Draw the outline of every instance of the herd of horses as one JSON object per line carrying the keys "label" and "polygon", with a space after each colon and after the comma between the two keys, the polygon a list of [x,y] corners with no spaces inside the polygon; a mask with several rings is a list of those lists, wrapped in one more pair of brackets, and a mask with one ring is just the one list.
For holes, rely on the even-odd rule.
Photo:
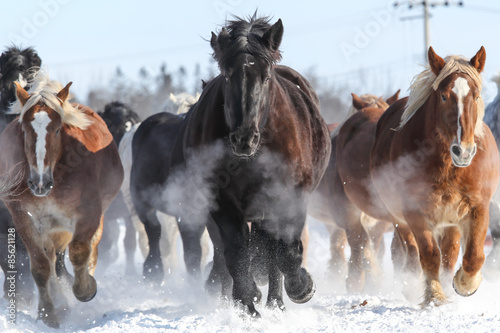
{"label": "herd of horses", "polygon": [[[494,198],[499,178],[499,155],[495,138],[483,117],[493,129],[497,128],[499,99],[485,110],[481,94],[481,74],[487,57],[483,47],[469,60],[456,56],[440,57],[430,47],[427,68],[414,78],[408,97],[399,99],[399,92],[386,100],[371,95],[353,96],[353,107],[343,123],[326,125],[320,113],[319,99],[308,81],[293,69],[278,64],[283,30],[281,19],[271,25],[269,19],[253,16],[247,19],[235,18],[209,40],[221,73],[204,85],[201,95],[189,101],[172,95],[171,100],[180,106],[156,114],[142,121],[136,113],[120,102],[112,102],[99,114],[80,104],[70,103],[70,83],[64,86],[48,77],[35,50],[11,47],[0,56],[0,103],[4,125],[0,141],[0,244],[7,244],[8,229],[16,228],[18,298],[29,302],[34,296],[33,281],[39,293],[38,317],[50,327],[59,327],[59,312],[68,307],[58,280],[67,279],[78,301],[90,301],[98,289],[93,274],[96,268],[98,251],[110,260],[119,231],[116,219],[125,219],[126,272],[133,272],[138,231],[140,248],[144,256],[143,276],[154,285],[165,278],[165,266],[174,263],[165,259],[175,257],[175,239],[180,232],[187,272],[194,278],[200,277],[210,240],[213,245],[213,264],[205,285],[207,290],[231,299],[253,318],[261,316],[254,306],[263,298],[257,285],[269,283],[266,306],[284,310],[283,288],[291,301],[303,304],[312,298],[317,288],[304,263],[307,240],[307,214],[325,223],[330,232],[331,248],[330,272],[345,280],[348,292],[361,292],[382,275],[380,259],[384,251],[383,234],[388,231],[395,233],[390,248],[396,276],[423,276],[426,282],[422,306],[443,304],[447,300],[442,285],[450,282],[459,295],[470,296],[479,288],[489,221],[494,244],[492,254],[500,252],[499,206]],[[9,271],[5,246],[1,246],[0,263],[4,272]],[[66,250],[73,268],[73,276],[65,268]],[[494,257],[487,271],[499,271]],[[460,250],[463,254],[461,267],[455,272]],[[352,251],[349,260],[345,256],[346,242]]]}

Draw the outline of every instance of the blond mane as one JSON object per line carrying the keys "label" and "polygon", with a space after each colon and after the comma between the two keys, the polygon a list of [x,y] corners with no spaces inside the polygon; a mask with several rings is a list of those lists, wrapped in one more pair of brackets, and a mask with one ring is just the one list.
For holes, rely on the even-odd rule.
{"label": "blond mane", "polygon": [[70,103],[71,96],[66,99],[61,106],[61,101],[56,95],[64,88],[61,82],[50,80],[48,73],[40,69],[35,75],[31,83],[29,81],[30,89],[27,91],[30,97],[23,107],[18,98],[12,105],[9,113],[19,115],[19,122],[21,122],[26,112],[38,103],[42,102],[59,114],[63,123],[84,130],[93,123],[84,112]]}
{"label": "blond mane", "polygon": [[[432,90],[436,90],[444,79],[455,72],[468,74],[481,92],[482,86],[482,79],[476,68],[471,65],[465,58],[458,56],[448,56],[444,58],[445,64],[437,77],[427,64],[425,70],[413,78],[410,88],[409,96],[404,113],[401,117],[400,124],[396,130],[400,130],[412,117],[423,104],[424,104],[431,94]],[[481,138],[484,134],[483,121],[484,113],[484,102],[481,95],[477,101],[478,113],[478,119],[475,128],[475,135]]]}

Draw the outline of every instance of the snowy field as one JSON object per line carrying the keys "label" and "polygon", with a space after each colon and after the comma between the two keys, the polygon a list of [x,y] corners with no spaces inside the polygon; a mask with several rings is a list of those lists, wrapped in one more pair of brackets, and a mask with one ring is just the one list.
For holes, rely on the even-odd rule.
{"label": "snowy field", "polygon": [[[7,301],[0,298],[0,332],[161,332],[357,332],[454,332],[500,332],[500,282],[483,281],[477,293],[468,298],[458,297],[449,285],[444,287],[450,297],[450,303],[440,307],[420,309],[418,296],[412,303],[403,297],[401,284],[393,282],[392,266],[389,255],[390,234],[386,234],[386,254],[384,262],[385,277],[381,289],[369,293],[353,295],[346,293],[343,281],[326,281],[326,268],[329,255],[327,232],[323,225],[314,221],[310,221],[311,238],[308,265],[317,285],[317,292],[310,302],[300,305],[294,304],[285,297],[286,312],[268,310],[262,304],[256,308],[262,313],[262,319],[251,320],[226,303],[222,303],[206,295],[201,281],[191,281],[184,272],[183,264],[166,278],[164,285],[155,289],[145,284],[139,275],[143,265],[139,251],[136,256],[136,275],[124,276],[125,267],[123,254],[107,269],[98,266],[96,273],[98,292],[95,298],[87,303],[78,303],[68,289],[66,294],[71,308],[62,320],[60,330],[49,328],[36,319],[36,304],[24,309],[19,309],[17,323],[13,325],[7,322]],[[422,287],[414,286],[415,295],[421,295]],[[264,298],[268,290],[263,289]]]}

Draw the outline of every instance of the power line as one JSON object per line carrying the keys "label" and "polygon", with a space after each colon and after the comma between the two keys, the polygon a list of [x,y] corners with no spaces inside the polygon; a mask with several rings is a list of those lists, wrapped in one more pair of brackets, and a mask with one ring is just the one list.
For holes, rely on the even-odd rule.
{"label": "power line", "polygon": [[396,1],[393,5],[394,7],[398,7],[402,5],[407,5],[409,10],[422,6],[423,10],[423,16],[415,16],[403,18],[401,19],[419,19],[423,17],[424,21],[424,61],[427,62],[427,53],[430,46],[430,11],[429,7],[433,8],[439,6],[445,6],[456,5],[460,7],[464,5],[463,1],[443,1],[411,0],[406,1]]}

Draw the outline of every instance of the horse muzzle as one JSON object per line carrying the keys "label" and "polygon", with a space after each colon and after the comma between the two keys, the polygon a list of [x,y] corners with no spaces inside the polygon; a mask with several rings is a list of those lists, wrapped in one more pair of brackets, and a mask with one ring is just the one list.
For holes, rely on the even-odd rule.
{"label": "horse muzzle", "polygon": [[247,158],[252,157],[257,151],[259,147],[260,139],[260,133],[255,131],[251,131],[246,133],[242,133],[234,132],[229,135],[230,143],[234,155],[238,157]]}
{"label": "horse muzzle", "polygon": [[453,164],[457,167],[467,167],[471,164],[472,160],[475,155],[477,151],[477,145],[475,144],[470,147],[466,148],[456,143],[454,143],[450,146],[450,150]]}
{"label": "horse muzzle", "polygon": [[42,178],[43,179],[35,180],[31,177],[27,180],[27,184],[33,195],[37,197],[44,197],[48,195],[51,191],[54,185],[53,178],[44,175]]}

